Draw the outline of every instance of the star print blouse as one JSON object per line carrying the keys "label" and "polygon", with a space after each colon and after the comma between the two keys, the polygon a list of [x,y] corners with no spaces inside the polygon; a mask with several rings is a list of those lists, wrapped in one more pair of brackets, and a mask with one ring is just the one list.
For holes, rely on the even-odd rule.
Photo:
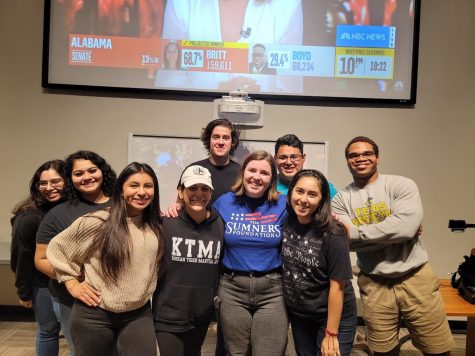
{"label": "star print blouse", "polygon": [[352,313],[355,307],[355,297],[351,281],[352,275],[348,238],[344,235],[323,234],[321,230],[314,228],[311,224],[301,225],[296,219],[289,216],[284,226],[282,245],[283,269],[283,287],[286,304],[289,312],[301,317],[326,319],[328,307],[329,279],[346,281],[342,318]]}

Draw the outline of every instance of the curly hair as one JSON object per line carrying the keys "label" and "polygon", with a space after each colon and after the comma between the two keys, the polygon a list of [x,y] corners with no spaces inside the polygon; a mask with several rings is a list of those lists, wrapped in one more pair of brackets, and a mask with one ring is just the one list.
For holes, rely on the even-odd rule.
{"label": "curly hair", "polygon": [[47,210],[58,203],[62,201],[63,199],[59,201],[52,204],[46,199],[45,199],[36,186],[40,179],[42,172],[52,169],[56,171],[61,178],[66,182],[65,175],[65,162],[62,160],[51,160],[44,163],[38,167],[30,181],[29,186],[29,196],[16,205],[11,213],[15,215],[24,211],[37,208],[43,210]]}
{"label": "curly hair", "polygon": [[103,178],[101,189],[104,195],[111,197],[113,192],[115,182],[117,178],[115,172],[106,161],[106,160],[96,153],[90,151],[80,150],[68,156],[66,160],[65,171],[66,181],[65,179],[66,197],[69,202],[76,205],[79,201],[81,197],[81,193],[75,188],[72,182],[72,173],[74,162],[77,160],[89,160],[101,170]]}
{"label": "curly hair", "polygon": [[220,126],[228,128],[231,130],[231,136],[232,142],[231,146],[230,155],[233,156],[235,151],[239,145],[240,130],[233,125],[228,119],[216,119],[209,122],[206,127],[202,129],[201,138],[200,138],[209,156],[211,153],[210,141],[211,139],[212,133],[215,127]]}

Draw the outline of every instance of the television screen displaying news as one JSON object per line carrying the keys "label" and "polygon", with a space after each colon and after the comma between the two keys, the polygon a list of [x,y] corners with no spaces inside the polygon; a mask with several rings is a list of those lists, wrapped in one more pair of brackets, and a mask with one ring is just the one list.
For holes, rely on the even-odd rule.
{"label": "television screen displaying news", "polygon": [[369,100],[414,103],[416,94],[417,54],[420,0],[46,0],[43,76],[43,86],[48,87],[66,87],[70,86],[116,88],[212,95],[240,90],[260,98],[284,98],[352,100]]}

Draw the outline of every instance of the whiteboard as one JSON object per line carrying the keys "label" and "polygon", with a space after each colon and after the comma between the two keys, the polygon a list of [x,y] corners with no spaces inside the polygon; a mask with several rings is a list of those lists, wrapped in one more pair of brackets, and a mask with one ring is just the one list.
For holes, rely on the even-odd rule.
{"label": "whiteboard", "polygon": [[[201,141],[198,137],[184,137],[158,136],[130,133],[128,140],[128,163],[135,162],[133,161],[146,163],[153,168],[158,178],[160,193],[160,203],[161,209],[165,208],[176,201],[178,181],[184,168],[192,163],[207,157],[207,153]],[[304,150],[306,157],[304,168],[312,168],[320,171],[327,175],[328,165],[328,151],[329,147],[328,140],[324,142],[304,142]],[[257,150],[263,150],[267,151],[273,155],[275,145],[275,141],[267,140],[250,140],[242,139],[233,159],[233,160],[241,164],[250,152]]]}

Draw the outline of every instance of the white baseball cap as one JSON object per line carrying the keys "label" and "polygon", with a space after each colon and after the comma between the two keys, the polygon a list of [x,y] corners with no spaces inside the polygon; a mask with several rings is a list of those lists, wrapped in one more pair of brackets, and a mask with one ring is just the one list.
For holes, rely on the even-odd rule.
{"label": "white baseball cap", "polygon": [[181,183],[187,188],[193,185],[198,184],[204,184],[214,190],[212,183],[211,174],[207,168],[197,165],[192,165],[185,169],[182,175],[181,179]]}

